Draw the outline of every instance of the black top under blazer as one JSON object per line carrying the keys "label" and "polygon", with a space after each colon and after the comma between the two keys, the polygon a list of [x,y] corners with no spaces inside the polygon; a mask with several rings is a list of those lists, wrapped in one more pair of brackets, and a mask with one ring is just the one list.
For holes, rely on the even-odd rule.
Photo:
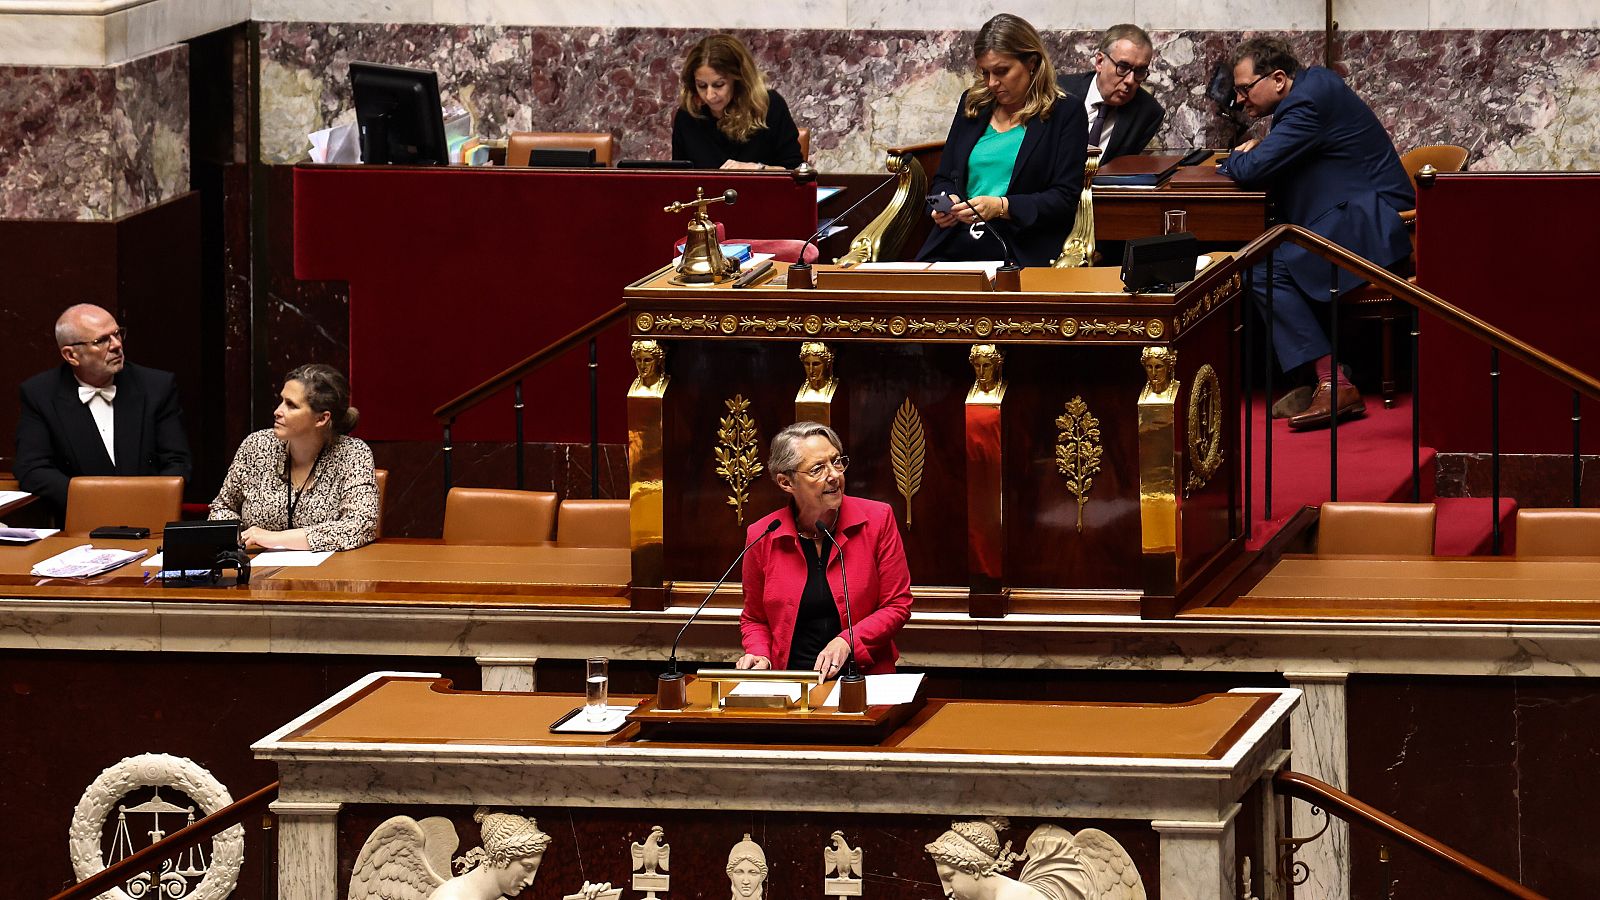
{"label": "black top under blazer", "polygon": [[[1081,101],[1058,97],[1047,116],[1029,119],[1006,195],[1011,218],[995,222],[991,227],[1003,233],[1017,261],[1025,266],[1047,266],[1061,253],[1064,242],[1072,229],[1082,186],[1086,156],[1087,123]],[[987,129],[994,110],[992,103],[982,108],[975,117],[969,118],[963,113],[964,93],[949,131],[938,172],[929,184],[929,193],[965,195],[970,153]],[[934,227],[916,259],[932,261],[971,257],[957,253],[959,241],[969,240],[967,226],[958,225],[947,228]],[[997,244],[993,259],[1001,256]]]}
{"label": "black top under blazer", "polygon": [[715,118],[708,113],[693,115],[680,108],[675,113],[671,146],[674,160],[690,160],[697,169],[718,169],[728,160],[755,163],[792,169],[798,167],[803,161],[798,138],[798,128],[783,97],[776,90],[768,89],[769,106],[765,119],[766,127],[753,132],[746,142],[734,141],[721,131]]}

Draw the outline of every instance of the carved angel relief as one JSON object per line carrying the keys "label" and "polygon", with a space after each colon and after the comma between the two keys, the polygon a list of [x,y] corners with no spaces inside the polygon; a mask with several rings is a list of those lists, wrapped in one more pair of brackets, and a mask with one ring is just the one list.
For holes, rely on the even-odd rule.
{"label": "carved angel relief", "polygon": [[[1083,829],[1075,835],[1060,826],[1045,823],[1033,831],[1020,854],[1011,852],[1011,841],[1001,845],[998,833],[1009,827],[1006,819],[957,822],[936,841],[925,846],[935,864],[946,895],[955,900],[1144,900],[1146,894],[1139,874],[1125,849],[1108,834],[1097,829]],[[1016,879],[1003,874],[1019,861],[1024,863]]]}
{"label": "carved angel relief", "polygon": [[534,819],[478,808],[473,817],[481,826],[483,844],[453,861],[459,874],[451,878],[451,857],[460,843],[453,824],[446,818],[432,817],[418,821],[404,815],[385,820],[366,840],[353,867],[347,900],[495,900],[507,896],[516,896],[534,880],[551,836],[539,830]]}

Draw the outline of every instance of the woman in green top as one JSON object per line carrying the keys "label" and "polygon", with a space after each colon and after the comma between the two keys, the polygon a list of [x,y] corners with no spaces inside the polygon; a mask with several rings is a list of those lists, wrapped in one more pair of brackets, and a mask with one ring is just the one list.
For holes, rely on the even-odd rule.
{"label": "woman in green top", "polygon": [[[1057,87],[1055,72],[1036,29],[1018,16],[1000,13],[981,26],[974,44],[975,79],[958,107],[930,193],[954,201],[950,212],[931,211],[935,228],[916,257],[920,260],[1006,260],[1006,244],[1013,259],[1025,266],[1047,266],[1058,256],[1073,224],[1085,166],[1087,123],[1082,105],[1068,100]],[[992,235],[999,230],[1005,244]]]}

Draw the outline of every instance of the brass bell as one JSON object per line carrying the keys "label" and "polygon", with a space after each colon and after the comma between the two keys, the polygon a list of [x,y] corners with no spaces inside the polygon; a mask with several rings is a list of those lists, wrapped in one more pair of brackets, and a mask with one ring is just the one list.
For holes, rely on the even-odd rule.
{"label": "brass bell", "polygon": [[689,220],[684,251],[676,270],[678,274],[670,280],[677,284],[713,284],[731,280],[737,276],[740,266],[738,261],[728,259],[722,254],[717,236],[715,224],[706,213],[706,206],[721,201],[733,206],[737,199],[737,192],[731,189],[724,191],[722,195],[708,199],[704,197],[703,188],[697,188],[697,198],[693,201],[672,203],[663,208],[665,212],[677,212],[690,208],[695,208],[695,215]]}

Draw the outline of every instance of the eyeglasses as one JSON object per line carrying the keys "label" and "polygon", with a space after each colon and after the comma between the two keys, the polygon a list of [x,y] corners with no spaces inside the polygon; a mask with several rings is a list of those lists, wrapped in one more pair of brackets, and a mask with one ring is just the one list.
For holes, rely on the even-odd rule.
{"label": "eyeglasses", "polygon": [[1149,65],[1136,67],[1124,61],[1119,61],[1106,57],[1107,61],[1112,63],[1118,78],[1126,78],[1129,74],[1133,75],[1136,81],[1142,82],[1148,79],[1151,71]]}
{"label": "eyeglasses", "polygon": [[842,474],[847,470],[851,459],[846,455],[841,455],[825,462],[820,462],[803,472],[813,480],[820,480],[824,478],[830,468],[836,470]]}
{"label": "eyeglasses", "polygon": [[1262,81],[1270,77],[1274,73],[1270,72],[1259,77],[1245,86],[1235,86],[1233,90],[1235,97],[1241,101],[1248,99],[1249,92],[1258,84]]}
{"label": "eyeglasses", "polygon": [[96,339],[72,342],[65,346],[92,346],[99,349],[105,348],[114,339],[120,343],[125,342],[127,335],[127,328],[120,328]]}

